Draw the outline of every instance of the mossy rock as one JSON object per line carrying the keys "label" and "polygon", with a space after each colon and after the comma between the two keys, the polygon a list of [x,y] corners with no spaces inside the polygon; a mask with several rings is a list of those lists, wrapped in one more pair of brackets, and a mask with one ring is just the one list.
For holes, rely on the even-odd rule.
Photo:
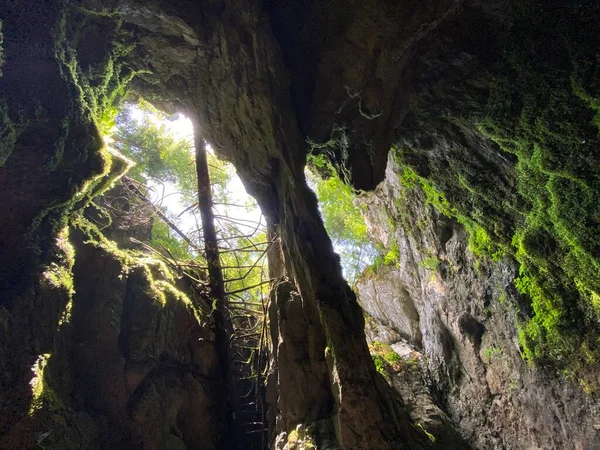
{"label": "mossy rock", "polygon": [[[600,68],[600,36],[597,32],[598,3],[586,0],[563,3],[529,0],[516,3],[508,28],[490,38],[483,53],[468,35],[455,37],[477,57],[464,60],[455,80],[451,75],[437,81],[423,78],[411,94],[411,111],[400,131],[393,150],[405,187],[422,190],[429,204],[443,214],[455,218],[469,232],[469,246],[477,255],[494,259],[508,257],[516,260],[520,268],[516,285],[530,302],[530,308],[521,311],[520,341],[524,357],[540,365],[552,367],[577,380],[590,391],[600,389],[600,209]],[[435,153],[435,143],[453,142],[444,156]],[[414,130],[428,130],[432,144]]]}

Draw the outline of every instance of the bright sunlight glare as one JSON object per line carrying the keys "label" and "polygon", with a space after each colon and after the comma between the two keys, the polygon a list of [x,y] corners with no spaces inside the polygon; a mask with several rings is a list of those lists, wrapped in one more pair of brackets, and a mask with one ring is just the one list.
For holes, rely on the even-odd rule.
{"label": "bright sunlight glare", "polygon": [[[227,188],[227,192],[230,202],[226,205],[215,204],[215,213],[222,216],[228,217],[240,222],[242,227],[250,229],[256,226],[252,222],[260,222],[264,227],[265,221],[259,208],[254,199],[247,193],[243,184],[232,165],[228,165],[231,175]],[[190,233],[198,228],[199,217],[195,208],[189,209],[189,205],[178,190],[174,183],[162,182],[150,178],[147,183],[151,201],[157,205],[165,208],[169,216],[173,218],[184,231]],[[193,140],[194,132],[191,120],[182,114],[178,114],[174,119],[164,120],[159,116],[141,109],[135,105],[128,105],[129,112],[132,119],[139,122],[145,118],[156,124],[165,126],[169,132],[178,139]],[[208,143],[207,148],[208,152],[214,155],[214,149]],[[193,144],[190,151],[194,152]],[[244,226],[245,220],[248,225]]]}

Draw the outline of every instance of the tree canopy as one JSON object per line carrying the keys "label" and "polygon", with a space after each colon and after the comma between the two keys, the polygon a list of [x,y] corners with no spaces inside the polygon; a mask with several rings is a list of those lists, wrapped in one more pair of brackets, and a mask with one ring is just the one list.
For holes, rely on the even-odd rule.
{"label": "tree canopy", "polygon": [[[325,167],[326,163],[321,159],[311,158],[307,174],[309,183],[317,195],[324,224],[336,251],[340,254],[341,263],[344,275],[350,283],[355,282],[364,269],[372,263],[378,252],[373,246],[368,236],[363,211],[355,204],[356,195],[349,186],[342,181],[331,168]],[[312,166],[315,170],[311,170],[310,166]]]}

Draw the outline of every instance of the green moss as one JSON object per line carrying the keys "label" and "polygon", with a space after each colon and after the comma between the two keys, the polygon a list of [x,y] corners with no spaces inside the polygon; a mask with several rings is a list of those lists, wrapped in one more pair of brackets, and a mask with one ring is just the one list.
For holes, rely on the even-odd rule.
{"label": "green moss", "polygon": [[390,372],[398,372],[410,368],[407,366],[412,366],[412,361],[405,361],[394,351],[392,347],[387,344],[382,343],[378,341],[374,341],[369,347],[377,372],[383,375],[389,381]]}
{"label": "green moss", "polygon": [[[517,288],[531,299],[533,318],[522,326],[520,336],[525,358],[555,361],[578,372],[589,372],[589,366],[600,367],[600,346],[598,298],[600,291],[600,218],[597,205],[600,199],[600,143],[597,130],[592,132],[591,126],[598,127],[598,96],[600,92],[600,66],[594,56],[599,48],[598,39],[580,40],[577,34],[586,30],[576,27],[578,8],[566,8],[557,23],[554,15],[541,13],[516,28],[505,53],[508,66],[504,77],[498,77],[492,87],[485,118],[479,125],[480,130],[517,158],[517,190],[530,208],[513,236],[514,254],[520,265],[520,275],[516,282]],[[563,34],[564,45],[548,47],[546,29]],[[531,34],[537,34],[541,41],[532,40]],[[527,34],[527,46],[522,42]]]}
{"label": "green moss", "polygon": [[312,438],[306,429],[302,425],[298,425],[296,429],[291,431],[288,435],[286,449],[293,450],[316,450],[317,448]]}
{"label": "green moss", "polygon": [[91,203],[93,198],[100,195],[104,192],[109,189],[128,171],[131,166],[131,162],[114,150],[103,147],[96,156],[97,161],[100,161],[100,168],[87,179],[82,180],[79,185],[74,185],[71,197],[69,197],[63,202],[51,204],[39,213],[32,223],[29,230],[30,235],[36,234],[40,225],[45,222],[47,225],[56,230],[60,230],[67,226],[69,219],[74,212],[81,211]]}
{"label": "green moss", "polygon": [[374,354],[372,357],[377,372],[385,376],[386,375],[386,365],[385,361],[380,355]]}
{"label": "green moss", "polygon": [[69,233],[66,226],[59,234],[57,238],[57,256],[51,264],[44,271],[43,276],[52,288],[63,290],[70,296],[74,293],[73,283],[72,270],[74,262],[74,252],[73,248],[69,242]]}
{"label": "green moss", "polygon": [[[62,77],[70,84],[74,100],[71,114],[64,118],[61,136],[57,141],[55,153],[49,163],[49,171],[55,170],[66,157],[83,158],[90,149],[78,148],[78,155],[65,155],[69,141],[72,137],[71,124],[85,122],[93,123],[97,129],[100,141],[112,133],[119,106],[127,94],[128,83],[138,74],[126,65],[126,57],[135,48],[136,43],[131,34],[123,30],[121,21],[102,15],[93,15],[74,8],[67,10],[62,14],[55,32],[55,43],[54,56],[59,65]],[[91,50],[89,46],[102,46],[101,56],[96,60],[90,60],[88,53],[97,53],[97,49]]]}
{"label": "green moss", "polygon": [[35,423],[36,417],[40,417],[46,431],[40,434],[36,443],[36,449],[45,450],[74,450],[88,447],[95,437],[97,431],[96,426],[91,418],[84,413],[76,412],[64,404],[60,397],[51,385],[48,373],[52,360],[51,354],[44,354],[39,356],[33,368],[34,376],[31,382],[32,394],[32,400],[29,413]]}
{"label": "green moss", "polygon": [[394,240],[392,243],[391,247],[388,251],[383,257],[383,264],[388,266],[391,265],[397,265],[400,256],[398,243]]}
{"label": "green moss", "polygon": [[[496,178],[472,161],[476,153],[454,148],[445,165],[438,165],[436,160],[425,160],[412,148],[394,149],[394,156],[402,171],[402,183],[409,189],[421,189],[430,205],[443,214],[455,218],[469,233],[469,247],[476,254],[497,259],[506,256],[515,258],[520,266],[516,286],[530,301],[530,309],[524,308],[519,330],[520,341],[525,359],[556,368],[570,374],[589,390],[600,389],[600,211],[600,64],[597,57],[600,47],[600,37],[590,16],[599,13],[597,1],[582,0],[556,5],[539,0],[516,1],[510,29],[497,39],[498,51],[481,56],[488,66],[469,75],[481,85],[489,86],[489,94],[483,102],[465,86],[454,87],[453,108],[441,112],[444,121],[440,121],[440,106],[414,94],[411,98],[413,122],[428,127],[452,125],[452,136],[479,132],[496,143],[506,154],[506,161],[514,161],[514,172],[504,168],[502,177]],[[433,90],[450,89],[440,81]],[[491,179],[499,180],[493,187],[485,183]]]}
{"label": "green moss", "polygon": [[392,365],[401,361],[401,357],[394,351],[393,350],[386,352],[384,356],[385,361]]}
{"label": "green moss", "polygon": [[92,199],[101,195],[111,188],[127,173],[134,163],[114,149],[105,146],[101,151],[100,154],[104,161],[104,167],[102,171],[86,181],[77,193],[76,192],[73,198],[75,209],[82,209],[90,204]]}
{"label": "green moss", "polygon": [[175,287],[176,279],[172,272],[164,261],[141,251],[120,249],[116,243],[106,238],[95,224],[78,214],[71,221],[71,226],[85,237],[85,242],[106,252],[119,261],[122,265],[124,275],[136,271],[143,273],[144,285],[144,290],[148,297],[155,299],[161,307],[171,303],[181,303],[196,317],[199,322],[206,320],[206,315],[199,305],[195,304],[185,293]]}
{"label": "green moss", "polygon": [[[119,24],[113,20],[101,18],[88,18],[76,9],[65,8],[54,32],[55,36],[54,58],[58,66],[64,90],[59,91],[69,99],[64,116],[52,118],[56,123],[58,132],[54,144],[54,154],[48,159],[45,169],[51,182],[62,187],[59,196],[47,199],[46,207],[37,214],[28,231],[28,236],[35,242],[38,236],[52,236],[65,227],[71,214],[87,206],[93,197],[111,187],[116,180],[126,172],[131,163],[107,146],[104,139],[110,128],[110,117],[114,116],[118,104],[124,95],[126,83],[135,75],[125,66],[124,57],[131,46],[128,37],[121,32]],[[3,132],[2,120],[3,114],[0,105],[0,133]],[[90,46],[99,46],[91,51]],[[6,153],[0,147],[0,154]]]}
{"label": "green moss", "polygon": [[455,219],[464,226],[468,233],[469,237],[469,247],[472,252],[479,256],[490,257],[494,260],[498,260],[508,254],[508,247],[500,241],[492,238],[486,228],[469,214],[466,209],[462,209],[459,204],[456,206],[447,199],[445,194],[434,185],[433,182],[417,174],[417,172],[405,163],[402,155],[402,151],[396,148],[391,151],[393,151],[396,162],[402,169],[400,180],[404,187],[408,189],[421,189],[425,195],[427,204],[431,205],[439,212],[444,215]]}
{"label": "green moss", "polygon": [[497,358],[502,354],[502,350],[501,348],[497,346],[492,345],[488,347],[487,347],[481,351],[482,360],[487,364],[489,364],[493,359]]}
{"label": "green moss", "polygon": [[422,260],[419,264],[419,266],[430,269],[430,270],[435,271],[436,271],[439,266],[441,262],[439,258],[435,257],[430,257]]}
{"label": "green moss", "polygon": [[[391,267],[399,265],[400,255],[399,247],[397,241],[393,240],[388,251],[387,251],[381,246],[377,246],[377,252],[371,264],[364,268],[359,278],[361,280],[365,280],[374,277],[382,267]],[[393,230],[393,224],[389,224],[387,229]]]}
{"label": "green moss", "polygon": [[310,149],[307,163],[325,178],[336,175],[345,183],[349,185],[350,175],[350,164],[348,152],[348,140],[346,127],[335,125],[334,124],[329,140],[321,143],[310,140],[308,142]]}
{"label": "green moss", "polygon": [[37,411],[42,408],[45,398],[51,392],[47,389],[47,385],[44,379],[44,370],[50,355],[48,354],[44,354],[39,356],[32,370],[34,375],[30,383],[32,391],[32,400],[30,406],[29,415],[33,414]]}

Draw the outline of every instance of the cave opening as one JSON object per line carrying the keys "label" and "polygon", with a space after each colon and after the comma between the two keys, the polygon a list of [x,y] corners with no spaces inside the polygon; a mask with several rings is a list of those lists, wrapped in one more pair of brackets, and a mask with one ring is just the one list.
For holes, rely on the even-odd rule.
{"label": "cave opening", "polygon": [[[0,2],[0,190],[4,193],[0,207],[0,449],[154,449],[311,448],[355,450],[450,448],[594,448],[598,446],[599,337],[598,182],[599,4],[595,1],[549,2],[541,0],[505,1],[223,1],[55,0],[30,2]],[[155,135],[139,146],[104,142],[128,88],[164,112],[184,111],[194,125],[194,152]],[[239,204],[216,186],[222,164],[214,155],[230,162],[265,217],[229,211],[216,203]],[[353,217],[355,199],[377,246],[336,249],[336,231],[363,228]],[[372,269],[362,280],[373,297],[360,302],[349,284],[363,265]],[[397,349],[398,339],[417,341],[423,353],[406,364]],[[306,165],[325,178],[325,191],[307,182]],[[184,186],[190,193],[175,213],[168,204]],[[346,268],[343,253],[358,249],[358,261]],[[327,207],[343,211],[341,220],[327,220]],[[474,339],[463,318],[479,325]],[[146,120],[146,135],[159,124]],[[232,377],[238,363],[248,371]]]}
{"label": "cave opening", "polygon": [[[124,98],[110,136],[106,136],[106,142],[132,161],[133,165],[119,183],[147,212],[134,212],[152,220],[150,239],[146,242],[134,241],[161,259],[182,277],[206,287],[210,303],[210,316],[215,328],[215,344],[224,383],[224,407],[227,425],[224,441],[225,447],[257,449],[266,448],[268,437],[265,396],[265,375],[269,368],[267,318],[269,287],[273,280],[269,278],[267,254],[277,239],[276,233],[267,230],[265,219],[253,198],[248,195],[232,164],[218,157],[189,119],[182,114],[166,114],[139,97],[135,104]],[[108,200],[103,202],[113,214],[122,215],[113,195],[107,194]]]}
{"label": "cave opening", "polygon": [[[200,279],[211,285],[210,265],[206,256],[203,228],[203,213],[198,204],[199,183],[196,169],[195,148],[199,143],[195,137],[192,121],[180,113],[166,114],[138,96],[136,103],[124,98],[115,119],[115,124],[104,137],[107,144],[133,163],[115,188],[119,194],[108,193],[93,201],[96,207],[105,208],[110,216],[117,216],[126,228],[138,226],[140,221],[150,223],[149,239],[140,240],[130,236],[130,242],[121,242],[125,247],[140,248],[161,259],[182,277],[187,277],[192,283]],[[233,349],[224,356],[233,373],[233,404],[226,407],[232,411],[231,428],[238,442],[244,441],[247,448],[263,448],[268,439],[265,406],[265,375],[268,370],[268,347],[272,344],[266,331],[269,288],[273,280],[269,278],[267,254],[277,237],[275,233],[268,233],[265,220],[255,201],[246,191],[233,166],[216,156],[210,144],[203,142],[207,150],[210,189],[217,248],[227,300],[224,311],[231,323],[227,345]],[[319,209],[341,263],[344,276],[353,284],[364,270],[377,271],[377,265],[394,263],[368,240],[363,214],[356,193],[339,178],[331,166],[326,167],[310,159],[305,172],[309,185],[319,199]],[[212,314],[223,299],[212,298]],[[237,446],[232,440],[228,445]]]}

